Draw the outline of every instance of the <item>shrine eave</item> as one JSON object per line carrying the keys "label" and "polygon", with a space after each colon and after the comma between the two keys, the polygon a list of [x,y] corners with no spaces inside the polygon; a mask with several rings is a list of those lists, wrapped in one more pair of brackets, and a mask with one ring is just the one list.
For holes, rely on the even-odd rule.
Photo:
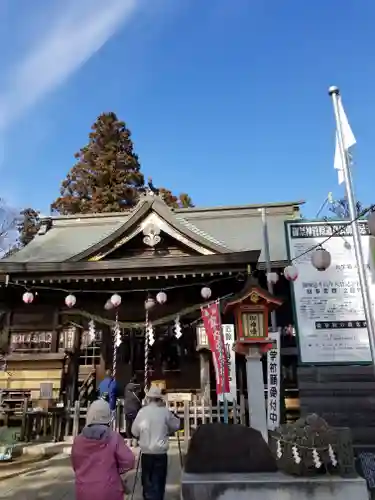
{"label": "shrine eave", "polygon": [[0,263],[0,282],[5,283],[10,280],[21,279],[62,279],[66,278],[89,279],[112,277],[132,278],[174,275],[227,272],[232,271],[240,272],[245,270],[248,264],[256,265],[260,254],[260,249],[240,252],[235,252],[212,255],[206,255],[170,257],[134,258],[93,262],[89,261],[73,262],[27,262],[23,263],[7,262]]}
{"label": "shrine eave", "polygon": [[258,281],[252,276],[250,276],[245,284],[244,288],[238,293],[234,296],[227,300],[224,305],[224,313],[226,313],[232,308],[238,304],[245,303],[250,299],[251,295],[255,293],[258,297],[267,303],[271,310],[283,304],[283,300],[274,296],[260,286]]}

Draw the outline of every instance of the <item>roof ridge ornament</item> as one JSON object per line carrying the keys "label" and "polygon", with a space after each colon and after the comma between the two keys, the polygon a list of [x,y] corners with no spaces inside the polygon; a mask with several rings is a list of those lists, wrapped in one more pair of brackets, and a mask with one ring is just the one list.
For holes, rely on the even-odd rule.
{"label": "roof ridge ornament", "polygon": [[151,247],[152,248],[156,246],[157,244],[161,242],[160,229],[157,225],[151,222],[150,222],[143,228],[143,232],[144,236],[143,241],[146,245]]}
{"label": "roof ridge ornament", "polygon": [[146,195],[155,196],[159,196],[160,194],[160,190],[154,186],[151,176],[148,179],[148,185],[146,188]]}

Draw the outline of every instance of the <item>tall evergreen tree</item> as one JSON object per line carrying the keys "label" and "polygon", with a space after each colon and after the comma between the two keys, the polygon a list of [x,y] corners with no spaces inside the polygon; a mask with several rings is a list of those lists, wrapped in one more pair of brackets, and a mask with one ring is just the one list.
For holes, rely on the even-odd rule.
{"label": "tall evergreen tree", "polygon": [[40,212],[37,211],[31,208],[24,208],[20,213],[21,217],[17,225],[17,227],[19,234],[18,240],[20,245],[22,247],[28,244],[34,238],[38,231],[40,227]]}
{"label": "tall evergreen tree", "polygon": [[121,211],[133,206],[137,203],[140,192],[144,189],[144,179],[137,156],[134,152],[130,132],[125,123],[117,118],[116,113],[111,112],[101,114],[93,125],[88,144],[79,151],[75,156],[78,161],[72,168],[63,182],[60,191],[60,196],[51,205],[52,210],[61,214],[94,213]]}

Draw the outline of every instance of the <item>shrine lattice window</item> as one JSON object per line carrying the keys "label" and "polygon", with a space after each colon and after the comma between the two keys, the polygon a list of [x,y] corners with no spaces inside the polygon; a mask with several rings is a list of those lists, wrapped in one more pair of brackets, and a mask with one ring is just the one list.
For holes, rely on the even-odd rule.
{"label": "shrine lattice window", "polygon": [[50,352],[52,343],[52,331],[37,331],[35,332],[12,332],[10,336],[10,345],[11,351],[16,352],[27,352],[31,351],[36,352]]}
{"label": "shrine lattice window", "polygon": [[102,335],[100,331],[96,331],[93,338],[88,329],[82,332],[81,342],[80,361],[80,365],[87,366],[97,366],[100,362],[101,350],[102,340],[101,342]]}
{"label": "shrine lattice window", "polygon": [[76,327],[70,326],[72,327],[67,327],[63,329],[60,333],[59,338],[59,350],[62,351],[69,350],[69,351],[73,350],[76,331]]}

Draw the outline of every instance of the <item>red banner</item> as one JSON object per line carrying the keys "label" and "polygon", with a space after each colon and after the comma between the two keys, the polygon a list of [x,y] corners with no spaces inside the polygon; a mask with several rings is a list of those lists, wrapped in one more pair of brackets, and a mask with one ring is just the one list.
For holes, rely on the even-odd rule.
{"label": "red banner", "polygon": [[229,383],[229,372],[221,326],[221,321],[219,307],[219,302],[214,302],[207,306],[201,308],[202,319],[212,355],[216,377],[216,388],[217,394],[228,393],[230,392]]}

